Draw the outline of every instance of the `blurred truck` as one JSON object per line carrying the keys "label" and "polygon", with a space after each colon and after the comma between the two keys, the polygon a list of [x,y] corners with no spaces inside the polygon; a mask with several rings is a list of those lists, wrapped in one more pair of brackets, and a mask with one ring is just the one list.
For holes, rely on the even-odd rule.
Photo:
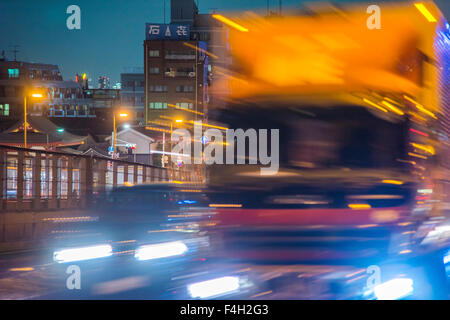
{"label": "blurred truck", "polygon": [[[226,44],[231,63],[225,68],[217,67],[209,118],[229,129],[244,129],[223,145],[224,163],[209,166],[209,200],[217,224],[210,228],[212,252],[210,260],[221,267],[212,267],[195,283],[189,278],[192,298],[207,298],[241,294],[247,298],[342,299],[357,298],[448,298],[449,244],[449,196],[450,28],[437,7],[431,3],[380,4],[380,29],[369,27],[367,21],[371,16],[364,7],[313,9],[299,15],[263,17],[250,13],[240,17],[214,16],[227,25],[224,37],[219,40]],[[262,174],[260,129],[277,130],[280,138],[269,143],[268,152],[279,153],[279,169],[273,174]],[[235,164],[226,164],[227,151]],[[210,290],[213,283],[223,289]],[[256,150],[251,145],[257,139]]]}

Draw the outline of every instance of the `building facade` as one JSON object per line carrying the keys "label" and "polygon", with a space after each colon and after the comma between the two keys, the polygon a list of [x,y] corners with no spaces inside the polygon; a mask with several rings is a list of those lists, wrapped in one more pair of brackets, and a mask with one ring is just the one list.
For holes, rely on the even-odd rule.
{"label": "building facade", "polygon": [[[213,76],[216,72],[216,68],[224,68],[228,63],[228,48],[224,34],[225,29],[222,23],[213,18],[211,14],[199,14],[194,0],[171,0],[171,24],[156,24],[148,23],[146,27],[146,38],[144,44],[145,104],[145,120],[147,124],[161,117],[170,117],[179,116],[183,118],[202,120],[207,120],[207,107],[210,100],[208,88],[213,80]],[[180,112],[180,110],[186,110],[191,112]]]}
{"label": "building facade", "polygon": [[99,76],[98,79],[98,89],[109,89],[110,87],[110,78],[106,76]]}
{"label": "building facade", "polygon": [[[145,61],[144,65],[145,69],[145,116],[146,122],[157,120],[162,116],[173,117],[181,113],[184,119],[201,119],[206,109],[207,99],[207,55],[192,48],[205,47],[200,41],[182,40],[146,40],[144,45],[145,55]],[[183,110],[188,112],[179,112]]]}
{"label": "building facade", "polygon": [[144,89],[145,85],[145,78],[144,73],[121,73],[121,86],[120,93],[121,105],[132,113],[132,118],[138,122],[143,122],[145,117],[145,112],[144,108],[145,104],[145,93]]}
{"label": "building facade", "polygon": [[31,63],[16,61],[10,61],[0,60],[0,119],[8,119],[22,117],[23,115],[24,103],[24,96],[27,88],[39,88],[47,86],[50,83],[62,82],[62,78],[59,69],[56,65]]}

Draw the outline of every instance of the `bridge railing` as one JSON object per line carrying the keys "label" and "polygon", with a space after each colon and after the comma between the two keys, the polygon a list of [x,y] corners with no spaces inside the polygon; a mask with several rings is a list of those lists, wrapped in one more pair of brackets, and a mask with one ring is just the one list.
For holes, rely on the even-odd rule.
{"label": "bridge railing", "polygon": [[0,211],[6,212],[17,211],[38,211],[68,209],[81,209],[88,208],[95,200],[96,196],[116,186],[131,184],[136,184],[163,181],[194,181],[198,178],[194,172],[179,169],[165,168],[119,160],[115,160],[104,157],[91,156],[49,151],[0,146]]}

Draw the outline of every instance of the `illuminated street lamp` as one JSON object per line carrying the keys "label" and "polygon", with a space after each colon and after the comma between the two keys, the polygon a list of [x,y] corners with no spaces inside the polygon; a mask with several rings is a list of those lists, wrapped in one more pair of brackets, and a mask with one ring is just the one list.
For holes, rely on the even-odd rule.
{"label": "illuminated street lamp", "polygon": [[[24,147],[27,148],[27,129],[28,125],[27,120],[27,94],[29,93],[25,88],[24,101]],[[33,92],[30,94],[30,98],[39,99],[43,99],[44,95],[38,92]]]}
{"label": "illuminated street lamp", "polygon": [[[113,158],[115,158],[116,152],[116,112],[113,112]],[[119,112],[118,115],[120,117],[127,117],[129,116],[128,113],[124,112]]]}

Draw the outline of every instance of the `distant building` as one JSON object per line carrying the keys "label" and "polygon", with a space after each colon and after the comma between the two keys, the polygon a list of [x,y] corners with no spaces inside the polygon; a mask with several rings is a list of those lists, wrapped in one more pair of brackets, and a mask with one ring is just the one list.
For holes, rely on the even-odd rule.
{"label": "distant building", "polygon": [[0,119],[23,117],[25,87],[26,88],[38,88],[45,87],[50,83],[62,81],[62,77],[57,65],[32,63],[17,61],[8,61],[0,60]]}
{"label": "distant building", "polygon": [[47,99],[36,103],[32,106],[28,112],[32,115],[40,115],[50,117],[95,117],[95,111],[91,100],[86,97],[81,85],[81,84],[74,81],[59,81],[55,82],[49,82],[42,84],[41,88],[45,88],[47,92]]}
{"label": "distant building", "polygon": [[85,98],[90,100],[93,111],[94,110],[96,117],[100,120],[112,119],[112,114],[111,109],[116,107],[120,105],[120,90],[116,89],[89,89],[84,91]]}
{"label": "distant building", "polygon": [[105,76],[99,76],[98,81],[98,89],[110,89],[110,78]]}
{"label": "distant building", "polygon": [[120,91],[121,105],[125,107],[133,112],[133,118],[139,122],[144,121],[144,114],[145,96],[144,87],[145,83],[144,79],[144,73],[121,73],[121,87]]}

